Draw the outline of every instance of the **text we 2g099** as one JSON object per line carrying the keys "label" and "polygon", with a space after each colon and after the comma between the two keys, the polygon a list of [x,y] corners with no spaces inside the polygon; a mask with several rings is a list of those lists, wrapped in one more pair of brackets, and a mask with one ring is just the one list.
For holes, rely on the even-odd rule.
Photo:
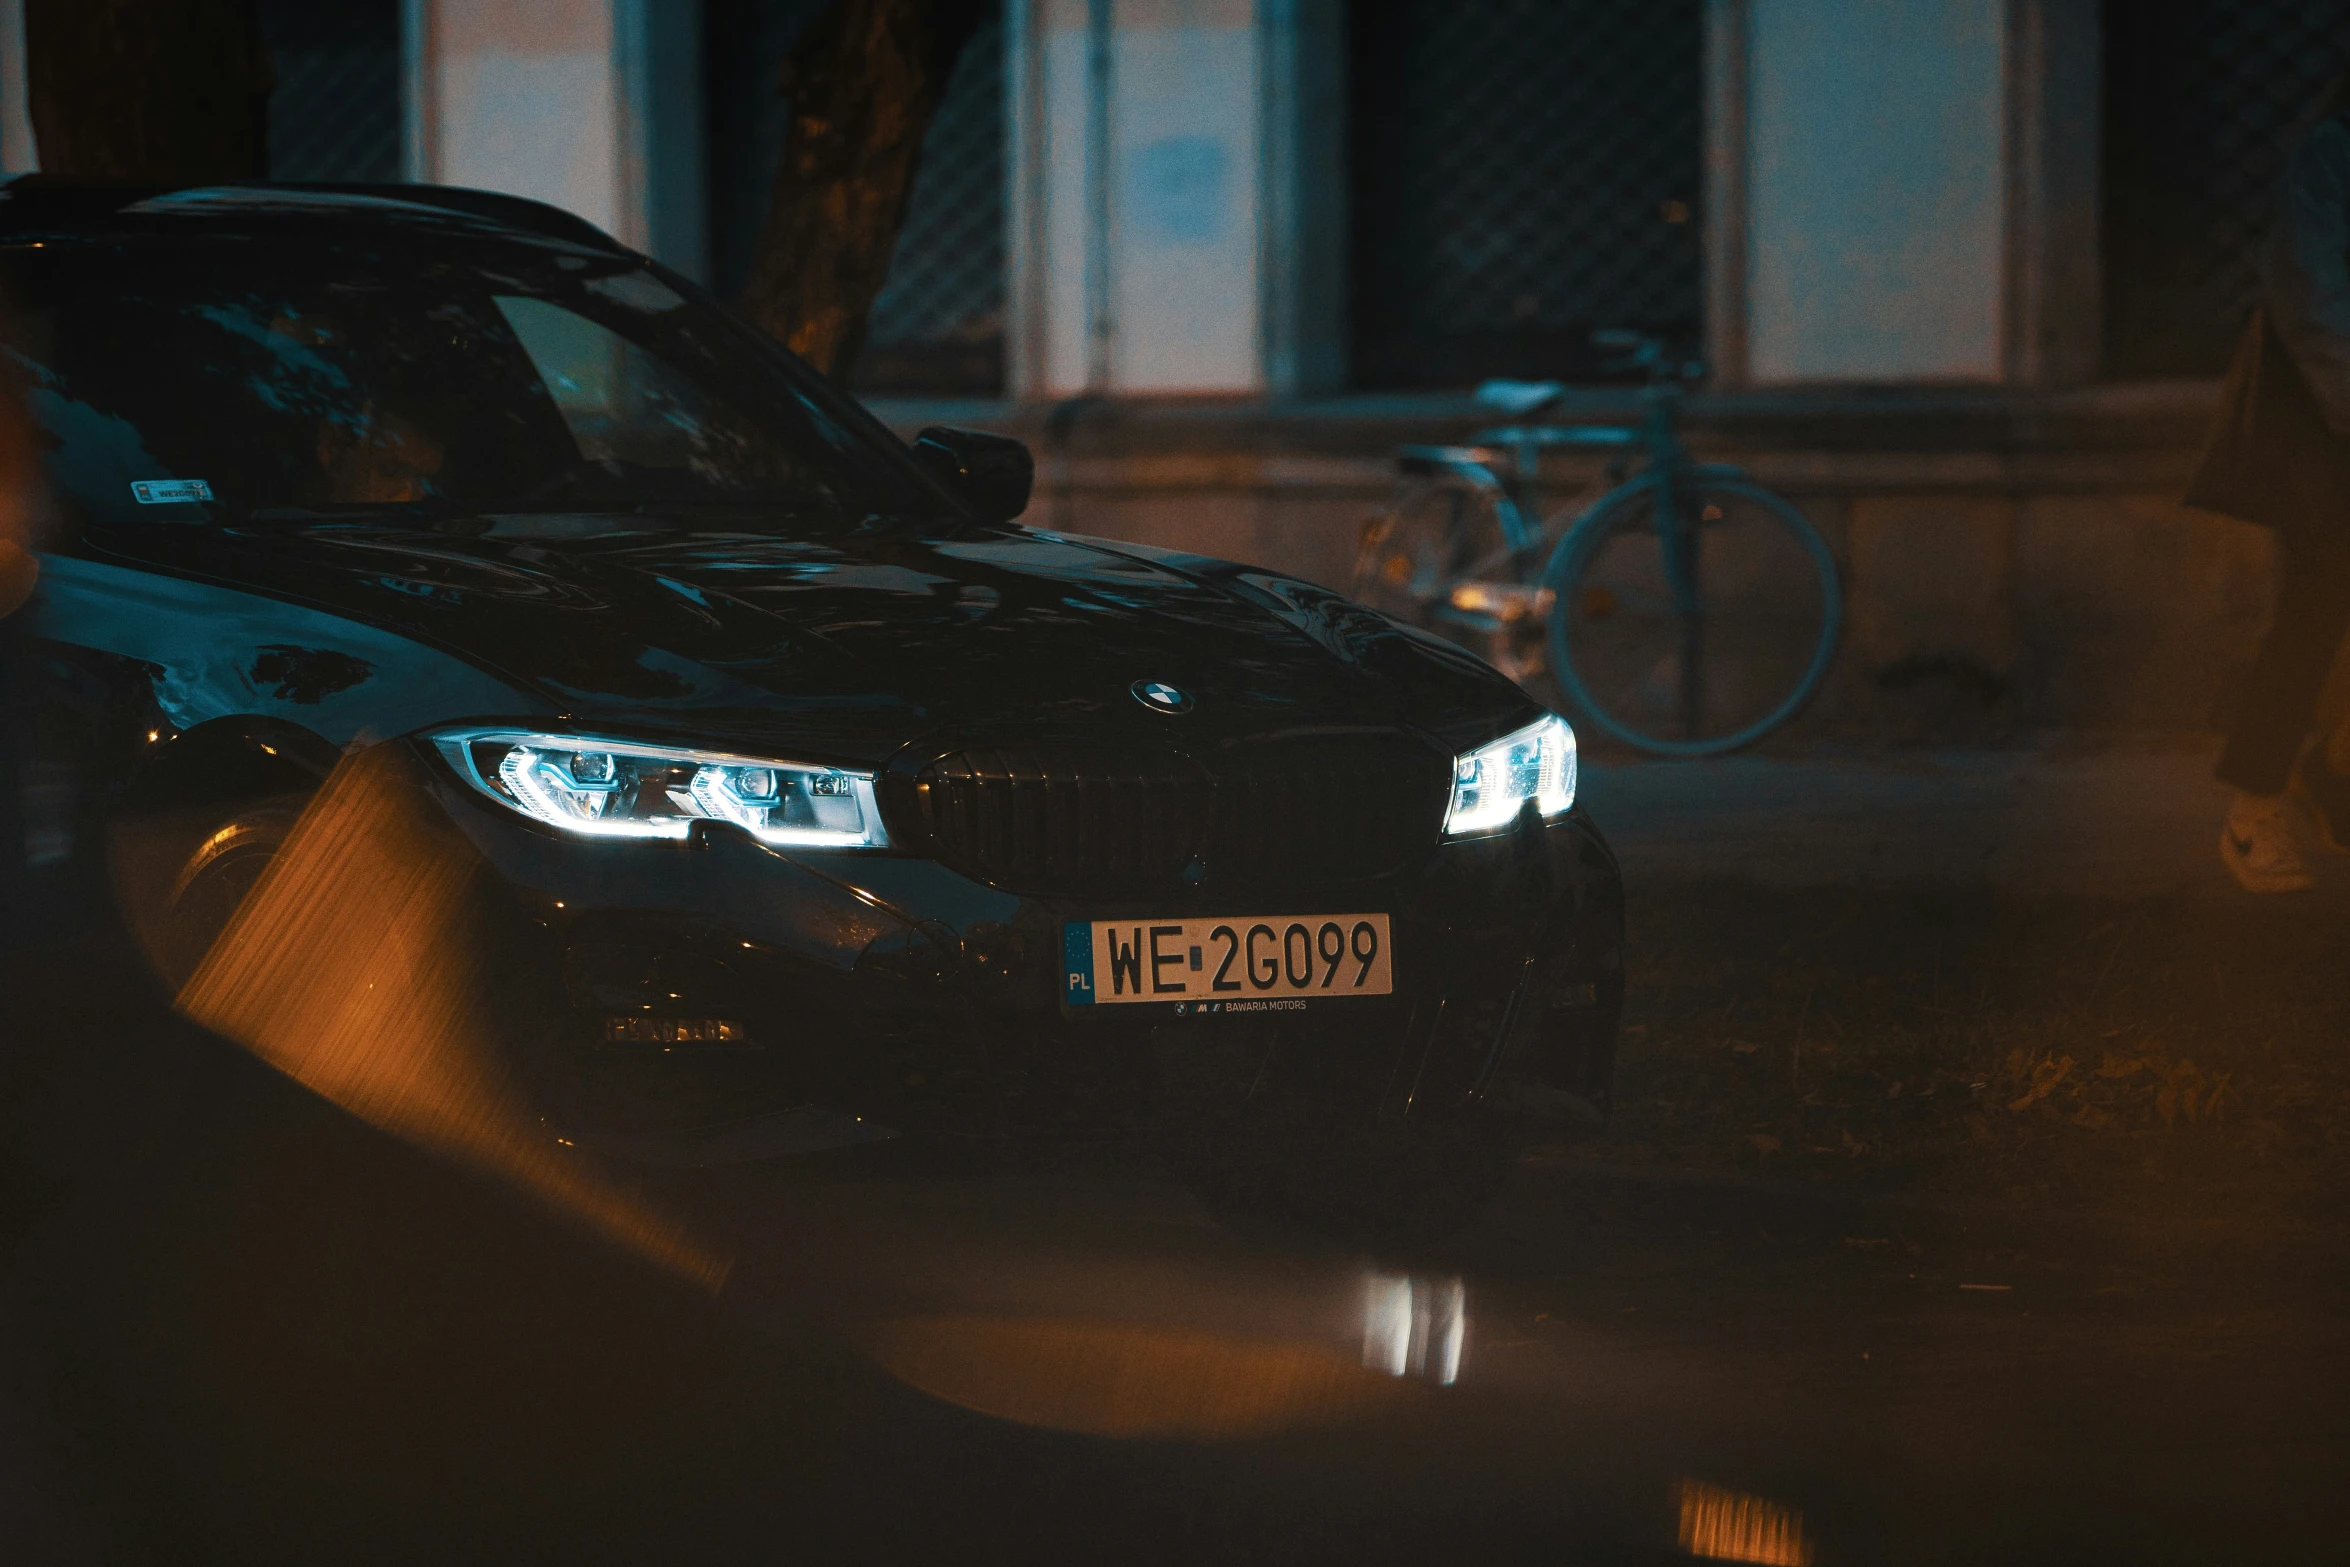
{"label": "text we 2g099", "polygon": [[1232,1004],[1232,1010],[1249,1010],[1246,1003],[1383,996],[1393,993],[1393,943],[1387,914],[1344,914],[1232,916],[1076,922],[1064,926],[1064,1004],[1072,1006],[1149,1003]]}

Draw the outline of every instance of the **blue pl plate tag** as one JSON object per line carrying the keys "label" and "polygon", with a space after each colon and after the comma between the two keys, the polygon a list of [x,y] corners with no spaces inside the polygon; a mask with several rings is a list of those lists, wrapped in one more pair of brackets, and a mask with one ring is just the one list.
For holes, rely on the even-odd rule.
{"label": "blue pl plate tag", "polygon": [[213,501],[214,495],[206,481],[193,479],[166,479],[132,482],[130,487],[135,500],[143,505]]}
{"label": "blue pl plate tag", "polygon": [[1063,1005],[1093,1005],[1096,999],[1093,978],[1094,947],[1091,925],[1085,921],[1064,924],[1065,984]]}

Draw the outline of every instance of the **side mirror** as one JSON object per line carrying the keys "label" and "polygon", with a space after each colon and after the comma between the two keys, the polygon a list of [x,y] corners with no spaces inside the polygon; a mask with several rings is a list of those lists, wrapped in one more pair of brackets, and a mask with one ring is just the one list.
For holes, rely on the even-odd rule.
{"label": "side mirror", "polygon": [[1019,516],[1028,506],[1034,480],[1034,460],[1027,446],[1016,439],[954,427],[934,426],[922,429],[910,447],[915,459],[968,503],[983,519],[1006,522]]}

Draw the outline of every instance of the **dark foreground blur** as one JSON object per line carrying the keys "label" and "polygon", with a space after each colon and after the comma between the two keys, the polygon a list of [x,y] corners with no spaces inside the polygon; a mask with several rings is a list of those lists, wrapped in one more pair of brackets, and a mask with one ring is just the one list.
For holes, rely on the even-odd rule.
{"label": "dark foreground blur", "polygon": [[[1140,1159],[1099,1146],[942,1161],[897,1149],[821,1165],[663,1177],[625,1190],[735,1259],[718,1292],[490,1171],[379,1130],[168,1012],[125,949],[100,933],[13,957],[0,1096],[0,1241],[6,1261],[0,1441],[0,1556],[10,1561],[865,1560],[2188,1561],[2331,1558],[2350,1535],[2350,1363],[2344,1039],[2350,996],[2338,893],[2297,901],[1651,880],[1637,901],[1623,1120],[1605,1143],[1535,1156],[1482,1226],[1437,1254],[1371,1259],[1218,1230]],[[1452,1280],[1466,1314],[1453,1384],[1440,1377]]]}

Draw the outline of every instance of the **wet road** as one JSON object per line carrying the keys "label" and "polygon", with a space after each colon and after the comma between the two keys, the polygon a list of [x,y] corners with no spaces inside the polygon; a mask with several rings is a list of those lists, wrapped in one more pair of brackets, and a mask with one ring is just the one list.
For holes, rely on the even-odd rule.
{"label": "wet road", "polygon": [[[1610,1141],[1530,1159],[1479,1228],[1428,1254],[1374,1259],[1219,1229],[1144,1160],[1092,1149],[1018,1167],[942,1168],[898,1147],[808,1165],[640,1178],[635,1197],[735,1263],[716,1294],[647,1263],[487,1176],[460,1170],[347,1116],[229,1045],[167,1020],[114,959],[18,959],[0,1062],[0,1560],[82,1562],[989,1560],[1357,1562],[1770,1560],[1833,1563],[2327,1561],[2350,1554],[2350,1211],[2305,1155],[2293,1183],[2262,1157],[2052,1193],[1990,1163],[1954,1179],[1797,1176],[1796,1151],[1736,1167],[1640,1156],[1662,1113],[1631,1116]],[[2209,869],[2180,847],[2150,884],[2133,820],[2199,821],[2199,758],[1863,772],[1864,810],[1812,809],[1861,860],[1820,871],[1790,802],[1831,796],[1820,776],[1752,761],[1729,790],[1676,774],[1614,779],[1635,887],[1654,900],[1698,842],[1745,844],[1738,871],[1765,886],[1932,871],[2147,896]],[[2017,811],[2039,822],[2047,853],[2006,859],[1901,828],[1925,788],[1997,844]],[[1778,848],[1705,815],[1772,792]],[[2259,980],[2287,998],[2331,961],[2321,941]],[[2216,902],[2165,916],[2188,930],[2238,917]],[[1929,936],[1933,999],[1965,987]],[[2095,958],[2109,997],[2138,958]],[[2107,825],[2068,835],[2045,799]],[[2350,911],[2330,893],[2302,918],[2339,924]],[[2120,775],[2152,780],[2108,810]],[[1803,1030],[1809,992],[1776,1022]]]}
{"label": "wet road", "polygon": [[[1455,1385],[1396,1387],[1385,1398],[1316,1385],[1273,1447],[1317,1475],[1345,1515],[1442,1514],[1511,1559],[1575,1559],[1569,1542],[1673,1545],[1684,1482],[1766,1497],[1800,1512],[1819,1561],[2187,1561],[2325,1554],[2350,1520],[2338,1478],[2350,1471],[2350,1361],[2340,1334],[2350,1255],[2319,1229],[2133,1225],[2076,1213],[2035,1223],[1913,1203],[1858,1200],[1757,1183],[1638,1178],[1581,1163],[1525,1170],[1489,1223],[1422,1268],[1463,1278],[1469,1328]],[[872,1344],[875,1323],[916,1312],[952,1343],[958,1321],[1117,1324],[1136,1335],[1125,1376],[1146,1376],[1155,1337],[1207,1332],[1234,1346],[1292,1345],[1360,1363],[1379,1326],[1377,1281],[1363,1259],[1248,1247],[1204,1227],[1172,1191],[1033,1180],[942,1194],[898,1181],[777,1196],[753,1207],[795,1239],[775,1257],[825,1257],[819,1272],[744,1277],[741,1298],[804,1299],[851,1338]],[[1006,1412],[1078,1424],[1098,1411],[1088,1397],[924,1365],[934,1389]]]}
{"label": "wet road", "polygon": [[53,1106],[51,1151],[88,1133],[134,1157],[11,1165],[3,1520],[21,1560],[764,1560],[816,1551],[851,1560],[1678,1560],[1685,1505],[1754,1497],[1791,1559],[1836,1562],[2323,1560],[2350,1538],[2350,1358],[2341,1329],[2350,1276],[2339,1230],[2277,1218],[2250,1227],[2173,1214],[2043,1216],[1733,1179],[1636,1175],[1580,1155],[1530,1163],[1484,1226],[1416,1266],[1426,1292],[1458,1276],[1467,1314],[1455,1384],[1364,1367],[1393,1348],[1395,1290],[1366,1259],[1218,1231],[1173,1186],[1113,1163],[1027,1172],[928,1172],[894,1153],[822,1168],[670,1177],[647,1193],[739,1259],[717,1297],[657,1273],[534,1206],[367,1129],[222,1046],[184,1032],[119,1044],[114,1062],[154,1090],[128,1119],[67,1097]]}

